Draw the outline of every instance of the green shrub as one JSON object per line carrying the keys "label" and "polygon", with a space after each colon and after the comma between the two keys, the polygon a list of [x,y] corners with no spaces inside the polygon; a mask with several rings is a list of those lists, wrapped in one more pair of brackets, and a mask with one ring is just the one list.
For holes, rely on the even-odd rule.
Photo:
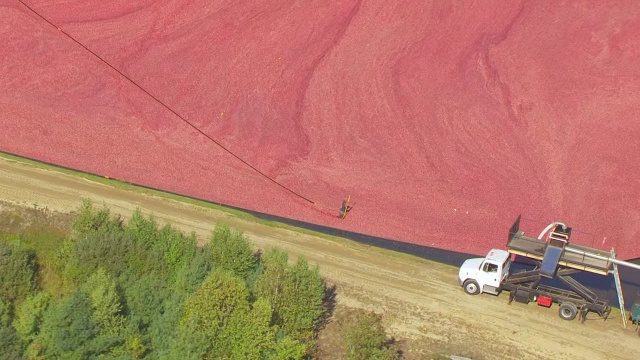
{"label": "green shrub", "polygon": [[122,333],[124,329],[125,319],[122,314],[123,308],[120,295],[118,292],[116,283],[112,277],[102,268],[92,274],[88,279],[80,288],[88,296],[92,306],[93,311],[92,315],[95,323],[101,333],[112,335],[118,335]]}
{"label": "green shrub", "polygon": [[[152,317],[151,321],[146,329],[145,333],[148,338],[149,352],[153,354],[153,358],[165,359],[186,358],[182,356],[174,356],[172,352],[176,348],[180,349],[180,337],[178,335],[177,330],[184,313],[184,305],[185,299],[182,295],[176,294],[171,294],[162,302],[162,306],[154,312],[152,308],[148,310]],[[178,354],[183,354],[179,351]]]}
{"label": "green shrub", "polygon": [[194,232],[189,235],[189,236],[167,224],[157,234],[158,238],[157,245],[161,249],[171,277],[175,276],[178,270],[185,264],[189,264],[196,254],[196,246],[197,240]]}
{"label": "green shrub", "polygon": [[125,227],[126,232],[132,235],[137,241],[147,245],[150,249],[156,243],[159,237],[158,225],[154,217],[151,214],[148,218],[144,216],[138,207],[132,215]]}
{"label": "green shrub", "polygon": [[381,317],[373,313],[369,313],[362,310],[357,310],[356,314],[344,328],[344,338],[347,358],[350,360],[366,360],[370,359],[391,360],[399,358],[399,353],[395,348],[388,340],[383,326],[381,322]]}
{"label": "green shrub", "polygon": [[[67,280],[71,281],[76,284],[84,283],[98,268],[103,268],[114,277],[118,277],[127,271],[127,267],[131,265],[128,261],[132,252],[135,248],[135,240],[129,235],[118,229],[112,229],[105,232],[90,231],[68,245],[62,246],[60,255],[63,277]],[[133,261],[138,262],[143,262],[149,254],[143,252],[138,255],[134,255]]]}
{"label": "green shrub", "polygon": [[0,326],[0,354],[2,354],[3,359],[21,359],[23,354],[25,350],[25,345],[14,329],[10,326],[6,325],[4,326]]}
{"label": "green shrub", "polygon": [[19,359],[24,351],[25,344],[11,325],[12,317],[11,305],[0,299],[0,354],[2,354],[3,358],[10,359]]}
{"label": "green shrub", "polygon": [[11,244],[0,242],[0,299],[9,302],[13,302],[23,299],[30,294],[36,289],[36,283],[38,266],[34,250],[27,249],[17,243]]}
{"label": "green shrub", "polygon": [[12,314],[10,303],[4,302],[1,298],[0,300],[0,327],[3,326],[11,324]]}
{"label": "green shrub", "polygon": [[96,209],[90,199],[85,199],[78,210],[72,226],[77,235],[81,236],[90,232],[96,231],[100,232],[113,230],[115,228],[122,228],[122,223],[120,217],[112,216],[109,209],[105,203],[100,209]]}
{"label": "green shrub", "polygon": [[228,338],[234,338],[233,334],[224,333],[230,330],[227,326],[234,323],[233,317],[240,317],[249,311],[249,292],[244,282],[229,271],[215,270],[210,274],[197,291],[188,297],[185,303],[185,311],[179,327],[179,335],[186,354],[192,354],[199,357],[207,355],[213,358],[224,358],[230,355],[232,345]]}
{"label": "green shrub", "polygon": [[189,261],[183,260],[175,275],[175,279],[173,283],[173,287],[178,293],[186,295],[196,291],[213,268],[213,261],[209,247],[208,245],[203,248],[197,249],[193,258]]}
{"label": "green shrub", "polygon": [[216,227],[211,240],[210,245],[213,262],[215,267],[228,270],[243,279],[247,279],[248,276],[256,266],[257,259],[252,250],[251,246],[242,233],[236,230],[231,230],[227,225],[219,224]]}
{"label": "green shrub", "polygon": [[137,328],[142,331],[145,331],[149,325],[164,313],[164,306],[165,300],[169,298],[171,294],[165,281],[156,274],[148,274],[140,277],[133,281],[125,288],[126,308],[126,312],[131,321],[135,323]]}
{"label": "green shrub", "polygon": [[255,292],[257,297],[263,297],[269,300],[273,306],[275,314],[275,322],[286,335],[290,336],[295,340],[311,345],[318,324],[324,311],[323,303],[326,286],[319,273],[318,268],[310,269],[305,258],[299,258],[293,267],[287,264],[287,253],[272,249],[265,253],[262,260],[263,272],[256,281]]}
{"label": "green shrub", "polygon": [[33,341],[37,336],[40,330],[44,314],[48,307],[51,299],[50,295],[44,292],[40,292],[27,298],[26,300],[19,304],[16,310],[15,318],[12,324],[20,338],[27,342]]}
{"label": "green shrub", "polygon": [[254,304],[252,309],[244,306],[238,307],[231,312],[224,326],[219,329],[219,332],[214,340],[214,351],[210,354],[218,357],[236,359],[261,359],[265,357],[266,352],[274,346],[276,329],[271,327],[272,310],[270,304],[265,300],[260,300]]}
{"label": "green shrub", "polygon": [[39,339],[42,345],[42,355],[46,358],[87,358],[95,352],[92,342],[97,337],[97,328],[92,316],[92,309],[90,300],[87,295],[80,291],[76,291],[55,304],[46,312],[41,329]]}

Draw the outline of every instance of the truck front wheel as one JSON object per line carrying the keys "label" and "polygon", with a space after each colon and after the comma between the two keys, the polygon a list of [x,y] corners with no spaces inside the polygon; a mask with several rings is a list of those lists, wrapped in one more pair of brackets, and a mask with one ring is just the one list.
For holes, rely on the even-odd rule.
{"label": "truck front wheel", "polygon": [[478,283],[474,280],[469,279],[464,282],[463,287],[465,292],[470,295],[476,295],[480,293],[480,289]]}
{"label": "truck front wheel", "polygon": [[577,309],[576,305],[570,302],[566,302],[561,304],[559,310],[559,316],[564,320],[572,320],[576,317],[577,313]]}

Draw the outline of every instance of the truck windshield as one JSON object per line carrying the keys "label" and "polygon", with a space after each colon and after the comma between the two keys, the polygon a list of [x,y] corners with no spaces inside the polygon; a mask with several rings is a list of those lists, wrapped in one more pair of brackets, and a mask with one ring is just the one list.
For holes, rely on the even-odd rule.
{"label": "truck windshield", "polygon": [[483,266],[483,271],[488,272],[497,272],[498,270],[498,265],[496,264],[489,263],[485,263],[484,268]]}

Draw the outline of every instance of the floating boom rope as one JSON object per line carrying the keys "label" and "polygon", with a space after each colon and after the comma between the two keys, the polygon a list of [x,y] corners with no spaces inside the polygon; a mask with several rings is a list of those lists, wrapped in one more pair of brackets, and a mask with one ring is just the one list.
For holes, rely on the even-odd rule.
{"label": "floating boom rope", "polygon": [[110,63],[69,34],[49,20],[23,1],[21,0],[17,0],[34,14],[63,34],[116,72],[151,98],[156,102],[180,119],[192,128],[215,144],[248,167],[272,182],[294,195],[312,204],[316,205],[316,202],[304,196],[279,182],[255,167],[204,132],[166,104],[148,91],[132,79]]}

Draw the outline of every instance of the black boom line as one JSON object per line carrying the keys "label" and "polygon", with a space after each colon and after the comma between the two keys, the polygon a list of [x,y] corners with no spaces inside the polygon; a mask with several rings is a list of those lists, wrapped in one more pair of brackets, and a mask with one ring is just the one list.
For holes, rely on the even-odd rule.
{"label": "black boom line", "polygon": [[185,118],[148,91],[117,68],[112,65],[104,59],[79,41],[46,18],[27,4],[21,0],[18,0],[19,2],[37,16],[55,28],[67,37],[87,51],[102,62],[108,66],[159,104],[172,113],[192,128],[238,160],[256,172],[272,182],[298,197],[312,204],[316,204],[314,201],[300,194],[284,185],[258,169],[234,153],[226,147],[201,130]]}

